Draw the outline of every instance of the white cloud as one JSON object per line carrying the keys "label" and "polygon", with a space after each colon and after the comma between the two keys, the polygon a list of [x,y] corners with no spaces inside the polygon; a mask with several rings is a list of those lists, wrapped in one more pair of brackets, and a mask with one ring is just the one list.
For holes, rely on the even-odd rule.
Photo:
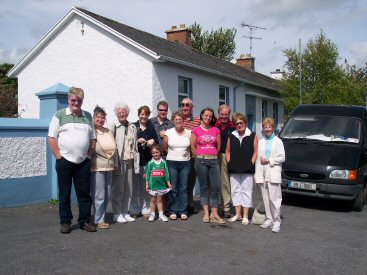
{"label": "white cloud", "polygon": [[353,42],[348,46],[348,50],[350,51],[352,60],[348,61],[352,64],[354,64],[358,67],[364,67],[367,62],[367,42]]}

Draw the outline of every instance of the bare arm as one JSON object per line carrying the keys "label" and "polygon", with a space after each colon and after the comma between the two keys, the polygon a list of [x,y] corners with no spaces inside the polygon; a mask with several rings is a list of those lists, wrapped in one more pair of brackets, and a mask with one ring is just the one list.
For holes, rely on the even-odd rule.
{"label": "bare arm", "polygon": [[48,137],[48,142],[52,152],[56,159],[61,159],[62,156],[61,156],[60,152],[56,138],[50,137]]}
{"label": "bare arm", "polygon": [[217,142],[217,150],[218,154],[219,154],[221,147],[221,137],[220,133],[219,133],[216,138]]}
{"label": "bare arm", "polygon": [[196,153],[197,151],[196,138],[195,134],[192,133],[190,139],[191,149],[192,155],[195,159],[197,157],[197,153]]}
{"label": "bare arm", "polygon": [[230,138],[228,137],[226,148],[225,154],[227,162],[231,161],[230,160]]}
{"label": "bare arm", "polygon": [[254,141],[253,155],[251,159],[252,164],[255,164],[258,154],[258,139],[256,135],[255,134]]}
{"label": "bare arm", "polygon": [[163,136],[163,143],[162,146],[163,144],[163,149],[166,153],[167,155],[168,151],[168,138],[165,134],[165,136]]}
{"label": "bare arm", "polygon": [[91,157],[94,153],[96,145],[96,139],[94,139],[90,140],[90,142],[88,152],[88,157]]}

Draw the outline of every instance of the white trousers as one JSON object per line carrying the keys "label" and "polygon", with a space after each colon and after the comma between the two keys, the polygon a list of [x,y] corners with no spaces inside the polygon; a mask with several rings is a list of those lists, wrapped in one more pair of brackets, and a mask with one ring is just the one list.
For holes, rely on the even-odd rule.
{"label": "white trousers", "polygon": [[280,183],[277,183],[265,182],[261,184],[261,188],[264,204],[264,206],[266,214],[266,218],[274,222],[278,222],[279,224],[281,223],[280,212],[282,197],[281,187]]}
{"label": "white trousers", "polygon": [[137,179],[137,175],[134,173],[133,160],[123,161],[121,165],[122,165],[122,175],[114,175],[112,185],[112,199],[111,197],[112,207],[114,215],[125,214],[130,213],[130,204],[132,196],[132,186],[136,184]]}
{"label": "white trousers", "polygon": [[132,197],[131,204],[131,211],[130,209],[131,214],[135,214],[150,215],[151,211],[150,210],[150,200],[151,196],[150,195],[146,190],[146,185],[145,166],[140,166],[140,171],[137,182],[136,183],[133,187]]}
{"label": "white trousers", "polygon": [[253,175],[251,174],[230,174],[231,194],[233,206],[240,206],[248,208],[252,207],[252,201],[253,179]]}

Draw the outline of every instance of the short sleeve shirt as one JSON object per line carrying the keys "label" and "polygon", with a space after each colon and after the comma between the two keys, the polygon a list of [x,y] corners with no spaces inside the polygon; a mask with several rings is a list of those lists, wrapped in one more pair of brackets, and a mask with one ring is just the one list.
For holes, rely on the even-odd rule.
{"label": "short sleeve shirt", "polygon": [[81,115],[77,116],[72,113],[68,107],[55,113],[50,123],[48,136],[57,139],[57,141],[61,156],[73,163],[77,164],[83,162],[87,156],[90,143],[91,140],[96,138],[94,126],[91,114],[82,110]]}
{"label": "short sleeve shirt", "polygon": [[175,128],[171,128],[165,132],[166,137],[167,135],[168,143],[168,149],[167,160],[178,161],[189,161],[190,159],[190,139],[191,131],[189,130],[184,129],[184,131],[181,135],[177,133]]}
{"label": "short sleeve shirt", "polygon": [[197,154],[198,155],[216,155],[218,154],[217,145],[217,136],[220,135],[220,130],[216,127],[212,127],[208,130],[206,131],[201,128],[201,126],[198,126],[192,130],[192,133],[196,136]]}

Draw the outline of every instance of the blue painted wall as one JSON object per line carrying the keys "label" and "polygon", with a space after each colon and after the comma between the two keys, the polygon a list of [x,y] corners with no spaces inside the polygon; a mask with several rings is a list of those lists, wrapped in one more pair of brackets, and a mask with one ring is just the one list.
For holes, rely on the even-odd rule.
{"label": "blue painted wall", "polygon": [[[0,207],[7,207],[46,202],[51,199],[57,199],[58,195],[57,178],[55,168],[55,159],[47,143],[46,157],[47,173],[45,176],[38,176],[17,178],[5,179],[0,179]],[[59,83],[36,94],[40,100],[40,119],[28,119],[0,118],[0,138],[33,137],[44,137],[47,142],[48,127],[53,114],[58,110],[68,106],[67,99],[67,95],[69,87]]]}

